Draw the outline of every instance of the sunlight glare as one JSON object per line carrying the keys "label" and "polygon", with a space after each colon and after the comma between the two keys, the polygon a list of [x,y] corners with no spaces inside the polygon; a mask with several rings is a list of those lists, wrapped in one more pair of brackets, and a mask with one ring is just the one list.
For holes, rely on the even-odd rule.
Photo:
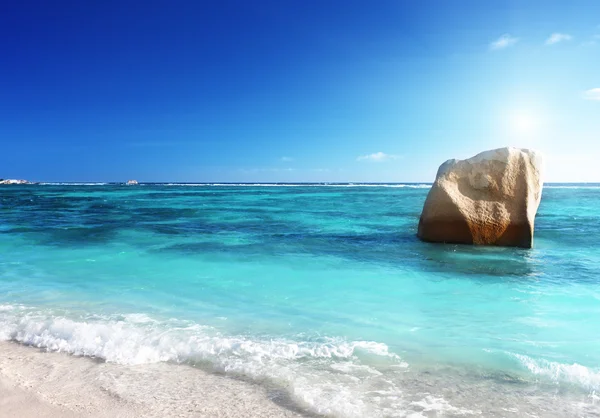
{"label": "sunlight glare", "polygon": [[512,115],[511,120],[512,129],[518,134],[527,136],[536,134],[538,126],[538,120],[535,115],[530,112],[524,111],[517,111]]}

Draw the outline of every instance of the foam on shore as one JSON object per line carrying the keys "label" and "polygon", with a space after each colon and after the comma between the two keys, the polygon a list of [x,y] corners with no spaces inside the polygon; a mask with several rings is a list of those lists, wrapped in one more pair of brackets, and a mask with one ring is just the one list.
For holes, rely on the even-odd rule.
{"label": "foam on shore", "polygon": [[[0,359],[0,377],[7,378],[18,386],[34,389],[53,404],[94,416],[97,411],[133,408],[127,416],[157,416],[161,414],[181,416],[271,416],[296,416],[300,411],[329,417],[363,417],[490,416],[510,405],[519,414],[546,412],[545,416],[567,416],[577,412],[586,415],[600,412],[595,394],[600,373],[582,366],[568,366],[541,362],[508,353],[534,375],[548,381],[540,384],[505,375],[483,377],[460,369],[411,367],[382,343],[325,338],[309,341],[244,337],[222,335],[213,328],[179,320],[160,321],[143,314],[112,316],[90,316],[74,319],[46,311],[19,305],[0,305]],[[573,391],[566,385],[560,397],[551,396],[554,385],[574,384]],[[77,410],[84,398],[90,402]],[[41,348],[44,352],[23,345]]]}
{"label": "foam on shore", "polygon": [[304,416],[301,412],[293,410],[294,406],[276,393],[257,385],[212,374],[188,366],[158,363],[141,367],[94,361],[89,358],[69,356],[63,353],[48,353],[11,342],[0,341],[0,387],[3,396],[2,411],[12,411],[13,415],[23,418],[36,417],[158,417],[173,416],[190,417],[194,416],[213,417],[297,417]]}
{"label": "foam on shore", "polygon": [[314,413],[335,416],[387,416],[396,409],[404,409],[406,403],[401,390],[378,369],[391,368],[401,372],[408,366],[384,344],[368,341],[347,341],[342,339],[324,338],[311,341],[301,341],[267,338],[261,339],[238,336],[223,335],[212,328],[181,320],[158,321],[144,314],[136,314],[109,316],[87,316],[78,320],[24,306],[0,305],[0,340],[9,340],[51,351],[91,357],[126,366],[139,366],[168,362],[196,365],[236,377],[243,377],[280,388],[298,405]]}

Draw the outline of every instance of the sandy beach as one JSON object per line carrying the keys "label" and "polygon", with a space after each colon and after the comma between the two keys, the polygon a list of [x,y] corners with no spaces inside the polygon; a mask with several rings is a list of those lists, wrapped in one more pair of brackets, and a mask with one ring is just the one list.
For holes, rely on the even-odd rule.
{"label": "sandy beach", "polygon": [[60,353],[49,353],[39,349],[9,342],[0,342],[0,417],[38,418],[43,417],[238,417],[295,417],[306,416],[293,410],[293,405],[284,406],[286,400],[260,386],[213,374],[187,366],[162,363],[140,367],[118,365]]}

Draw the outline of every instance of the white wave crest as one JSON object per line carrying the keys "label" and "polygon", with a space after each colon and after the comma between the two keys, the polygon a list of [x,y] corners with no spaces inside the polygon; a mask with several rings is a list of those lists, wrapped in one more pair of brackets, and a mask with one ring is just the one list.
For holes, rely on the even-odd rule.
{"label": "white wave crest", "polygon": [[[368,341],[348,341],[336,338],[320,338],[312,341],[277,338],[252,338],[242,335],[232,336],[224,335],[213,328],[179,320],[159,321],[143,314],[103,316],[69,317],[22,306],[0,305],[0,340],[11,340],[53,351],[100,358],[120,364],[141,364],[167,361],[210,364],[214,369],[229,373],[243,375],[258,380],[268,379],[288,389],[292,397],[302,405],[319,414],[354,417],[375,416],[390,416],[390,411],[396,411],[407,406],[400,389],[377,368],[404,368],[408,366],[383,343]],[[382,397],[381,390],[388,394]]]}
{"label": "white wave crest", "polygon": [[593,190],[600,189],[600,185],[588,185],[582,184],[580,185],[544,185],[543,188],[548,189],[589,189]]}
{"label": "white wave crest", "polygon": [[591,391],[595,391],[600,390],[600,369],[592,369],[576,363],[570,364],[566,364],[540,359],[537,360],[525,355],[508,353],[515,358],[527,369],[533,374],[537,376],[543,376],[548,378],[557,383],[563,382],[572,383],[583,387]]}
{"label": "white wave crest", "polygon": [[[389,352],[385,344],[366,341],[349,342],[338,339],[326,338],[316,342],[279,339],[255,340],[242,336],[224,336],[212,328],[185,321],[170,320],[166,323],[161,323],[143,314],[133,314],[120,317],[91,317],[81,322],[59,316],[53,317],[31,312],[19,316],[7,315],[0,316],[0,339],[11,340],[49,350],[102,358],[110,362],[125,364],[140,364],[164,361],[184,362],[190,360],[218,360],[224,355],[257,359],[281,359],[288,360],[329,358],[350,359],[356,356],[380,356],[400,360],[397,355]],[[0,305],[0,312],[13,312],[15,307],[8,305]],[[223,369],[231,369],[230,365],[224,362]]]}

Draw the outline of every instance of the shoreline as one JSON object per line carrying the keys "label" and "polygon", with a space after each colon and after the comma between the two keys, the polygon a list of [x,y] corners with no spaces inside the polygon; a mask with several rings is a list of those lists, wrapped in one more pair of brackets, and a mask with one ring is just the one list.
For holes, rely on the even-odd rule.
{"label": "shoreline", "polygon": [[146,364],[139,366],[131,366],[109,363],[88,357],[80,357],[63,353],[51,352],[10,341],[0,341],[0,417],[30,418],[37,417],[160,417],[168,416],[188,417],[256,417],[291,418],[310,416],[299,409],[278,393],[260,385],[212,373],[190,366],[165,363]]}

